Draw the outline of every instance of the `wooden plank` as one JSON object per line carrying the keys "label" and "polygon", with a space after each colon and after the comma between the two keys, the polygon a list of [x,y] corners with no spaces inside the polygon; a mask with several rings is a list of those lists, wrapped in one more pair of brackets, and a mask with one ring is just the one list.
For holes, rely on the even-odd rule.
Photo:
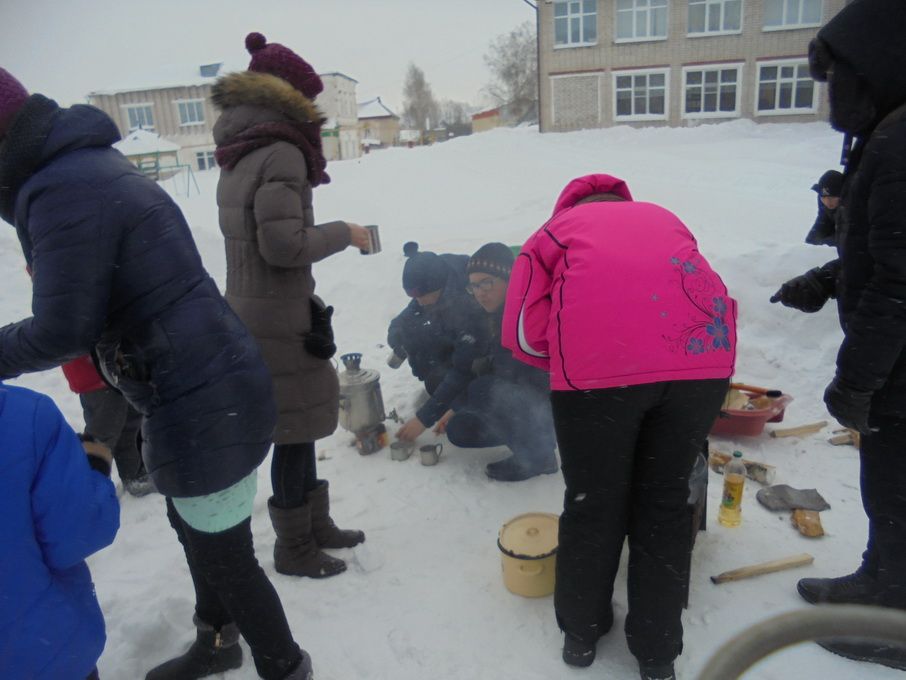
{"label": "wooden plank", "polygon": [[[776,476],[776,470],[774,466],[765,463],[743,459],[743,463],[747,471],[747,477],[762,484],[768,485],[772,483]],[[709,453],[709,467],[716,472],[722,474],[724,467],[731,457],[727,454],[712,448]]]}
{"label": "wooden plank", "polygon": [[711,577],[712,582],[717,584],[749,578],[756,576],[812,564],[815,559],[811,554],[803,553],[771,561],[749,565],[736,569],[724,572],[716,576]]}
{"label": "wooden plank", "polygon": [[827,426],[827,421],[820,421],[790,428],[775,429],[770,432],[770,436],[775,438],[804,436],[815,433]]}

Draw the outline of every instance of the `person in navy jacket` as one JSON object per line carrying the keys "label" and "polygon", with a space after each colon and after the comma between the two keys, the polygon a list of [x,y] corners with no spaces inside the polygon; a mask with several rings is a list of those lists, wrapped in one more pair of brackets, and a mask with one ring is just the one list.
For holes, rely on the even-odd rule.
{"label": "person in navy jacket", "polygon": [[83,446],[50,398],[25,389],[0,384],[0,518],[0,644],[0,675],[5,678],[37,680],[79,680],[96,677],[94,669],[106,641],[104,622],[85,558],[111,544],[119,527],[119,508],[113,483],[109,479],[111,457],[107,448]]}

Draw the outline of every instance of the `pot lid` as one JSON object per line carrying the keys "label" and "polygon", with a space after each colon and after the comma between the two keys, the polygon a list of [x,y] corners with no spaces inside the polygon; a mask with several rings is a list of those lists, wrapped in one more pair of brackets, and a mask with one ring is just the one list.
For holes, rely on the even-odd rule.
{"label": "pot lid", "polygon": [[559,520],[558,515],[547,513],[525,513],[511,519],[503,525],[499,533],[498,546],[503,553],[519,559],[542,559],[555,553],[557,549]]}
{"label": "pot lid", "polygon": [[378,381],[380,377],[380,372],[374,369],[359,369],[354,371],[344,370],[339,374],[339,378],[341,386],[348,386],[367,385]]}

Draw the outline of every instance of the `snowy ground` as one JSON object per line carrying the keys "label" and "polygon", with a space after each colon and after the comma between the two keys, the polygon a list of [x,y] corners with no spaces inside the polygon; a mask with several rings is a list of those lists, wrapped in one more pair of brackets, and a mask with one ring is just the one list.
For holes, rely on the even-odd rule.
{"label": "snowy ground", "polygon": [[[626,179],[636,198],[665,204],[689,225],[704,252],[741,304],[737,379],[781,389],[795,396],[785,426],[828,418],[821,399],[841,336],[832,307],[810,316],[767,303],[780,282],[832,257],[831,250],[802,243],[815,214],[815,197],[808,187],[839,158],[839,137],[824,124],[760,125],[739,121],[685,129],[612,129],[540,136],[534,129],[497,130],[431,148],[383,150],[357,160],[330,164],[334,182],[315,191],[317,218],[380,224],[384,253],[366,258],[351,249],[316,266],[319,293],[338,309],[335,318],[340,352],[361,351],[366,365],[381,370],[385,407],[410,416],[420,388],[405,366],[396,372],[384,365],[386,325],[407,300],[400,286],[403,242],[417,239],[425,250],[470,253],[489,240],[519,243],[548,217],[560,189],[571,177],[602,170]],[[331,480],[334,515],[341,524],[366,530],[367,543],[342,555],[351,563],[347,574],[324,581],[279,576],[272,569],[273,534],[266,513],[269,479],[263,466],[253,520],[258,556],[279,590],[296,637],[313,655],[317,680],[469,680],[638,677],[620,628],[626,611],[625,572],[618,578],[615,628],[600,644],[596,664],[588,671],[569,670],[560,659],[561,637],[553,617],[551,598],[528,600],[509,594],[502,585],[496,535],[504,520],[526,511],[558,512],[564,485],[558,474],[513,485],[490,482],[482,473],[485,463],[503,456],[505,450],[459,451],[448,445],[438,467],[421,467],[416,456],[403,463],[391,461],[387,451],[361,458],[343,431],[319,443],[321,475]],[[857,566],[867,530],[858,495],[857,451],[827,444],[828,430],[804,439],[713,439],[715,445],[777,466],[779,482],[819,490],[833,507],[821,515],[828,535],[815,541],[800,537],[785,514],[771,514],[754,501],[754,482],[746,492],[743,527],[729,530],[715,522],[721,478],[711,473],[709,527],[696,544],[690,606],[685,615],[685,652],[678,662],[680,677],[692,680],[721,643],[754,622],[804,606],[794,588],[800,576],[841,574]],[[191,639],[192,590],[181,550],[165,518],[162,497],[122,500],[122,528],[113,546],[90,560],[110,636],[99,668],[105,680],[132,680],[181,649]],[[780,653],[745,676],[761,679],[899,678],[892,670],[842,660],[810,644]],[[200,195],[185,196],[185,184],[166,183],[186,212],[208,268],[222,285],[225,267],[214,196],[217,172],[199,173]],[[0,264],[7,283],[0,291],[0,322],[10,322],[29,314],[29,286],[13,230],[0,230]],[[806,551],[816,556],[812,567],[714,587],[708,577],[726,569]],[[78,400],[69,393],[59,370],[16,381],[53,395],[76,428],[82,423]],[[235,680],[256,678],[249,654],[243,668],[224,677]]]}

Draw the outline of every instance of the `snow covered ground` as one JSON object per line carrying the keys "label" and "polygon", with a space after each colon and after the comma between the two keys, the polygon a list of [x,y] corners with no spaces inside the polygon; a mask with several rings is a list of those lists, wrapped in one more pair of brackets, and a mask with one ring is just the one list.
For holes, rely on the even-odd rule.
{"label": "snow covered ground", "polygon": [[[782,281],[833,257],[832,250],[803,244],[817,207],[810,185],[839,159],[840,138],[824,124],[762,125],[740,121],[683,129],[613,129],[541,135],[534,129],[498,130],[428,148],[387,150],[329,166],[334,183],[315,190],[316,218],[380,224],[384,253],[366,258],[352,249],[315,266],[318,292],[337,308],[335,323],[340,352],[362,351],[365,365],[381,370],[385,407],[409,417],[420,388],[405,366],[394,372],[386,366],[386,324],[407,301],[400,285],[403,242],[416,239],[425,250],[470,253],[489,240],[519,243],[548,217],[561,187],[574,176],[604,171],[625,178],[636,198],[661,203],[679,215],[697,236],[701,248],[740,304],[740,340],[737,379],[781,389],[795,396],[784,426],[828,418],[821,399],[841,336],[833,306],[810,316],[767,303]],[[501,523],[524,511],[559,511],[564,484],[558,474],[513,485],[492,482],[483,475],[483,465],[504,455],[504,450],[459,451],[448,444],[439,466],[422,467],[416,456],[403,463],[391,461],[387,450],[366,458],[357,454],[347,433],[341,431],[319,444],[321,475],[331,480],[333,514],[341,525],[365,529],[368,542],[343,554],[351,569],[325,582],[280,576],[272,568],[273,535],[265,509],[270,486],[266,465],[261,468],[253,525],[259,559],[277,586],[296,637],[313,656],[317,680],[469,680],[577,678],[637,678],[637,666],[627,650],[620,625],[626,612],[625,562],[616,589],[616,625],[600,645],[593,668],[572,671],[560,661],[561,636],[554,621],[551,598],[528,601],[504,589],[496,540]],[[791,527],[787,513],[771,514],[754,501],[755,483],[747,487],[742,527],[728,530],[715,521],[722,478],[711,472],[708,527],[695,546],[690,606],[685,615],[685,651],[677,666],[680,677],[692,680],[721,643],[754,622],[805,606],[794,590],[798,577],[839,574],[857,567],[867,532],[860,503],[856,449],[828,445],[829,429],[806,438],[712,439],[714,446],[777,466],[777,482],[819,490],[833,507],[822,515],[826,537],[806,540]],[[192,637],[193,593],[184,560],[159,496],[137,499],[127,496],[122,500],[122,528],[113,546],[89,560],[108,627],[108,645],[99,667],[104,680],[134,680],[155,664],[182,650]],[[895,671],[840,659],[810,644],[774,656],[745,676],[760,680],[900,677]],[[187,213],[208,270],[223,284],[224,259],[215,203],[216,170],[197,175],[201,193],[185,197],[185,184],[165,183]],[[0,322],[11,322],[29,314],[30,289],[13,229],[0,229],[0,267],[6,274],[0,293]],[[816,556],[814,566],[715,587],[707,577],[735,567],[806,551]],[[80,407],[57,370],[15,381],[53,395],[74,427],[82,427]],[[232,680],[256,678],[249,654],[242,669],[224,676]]]}

